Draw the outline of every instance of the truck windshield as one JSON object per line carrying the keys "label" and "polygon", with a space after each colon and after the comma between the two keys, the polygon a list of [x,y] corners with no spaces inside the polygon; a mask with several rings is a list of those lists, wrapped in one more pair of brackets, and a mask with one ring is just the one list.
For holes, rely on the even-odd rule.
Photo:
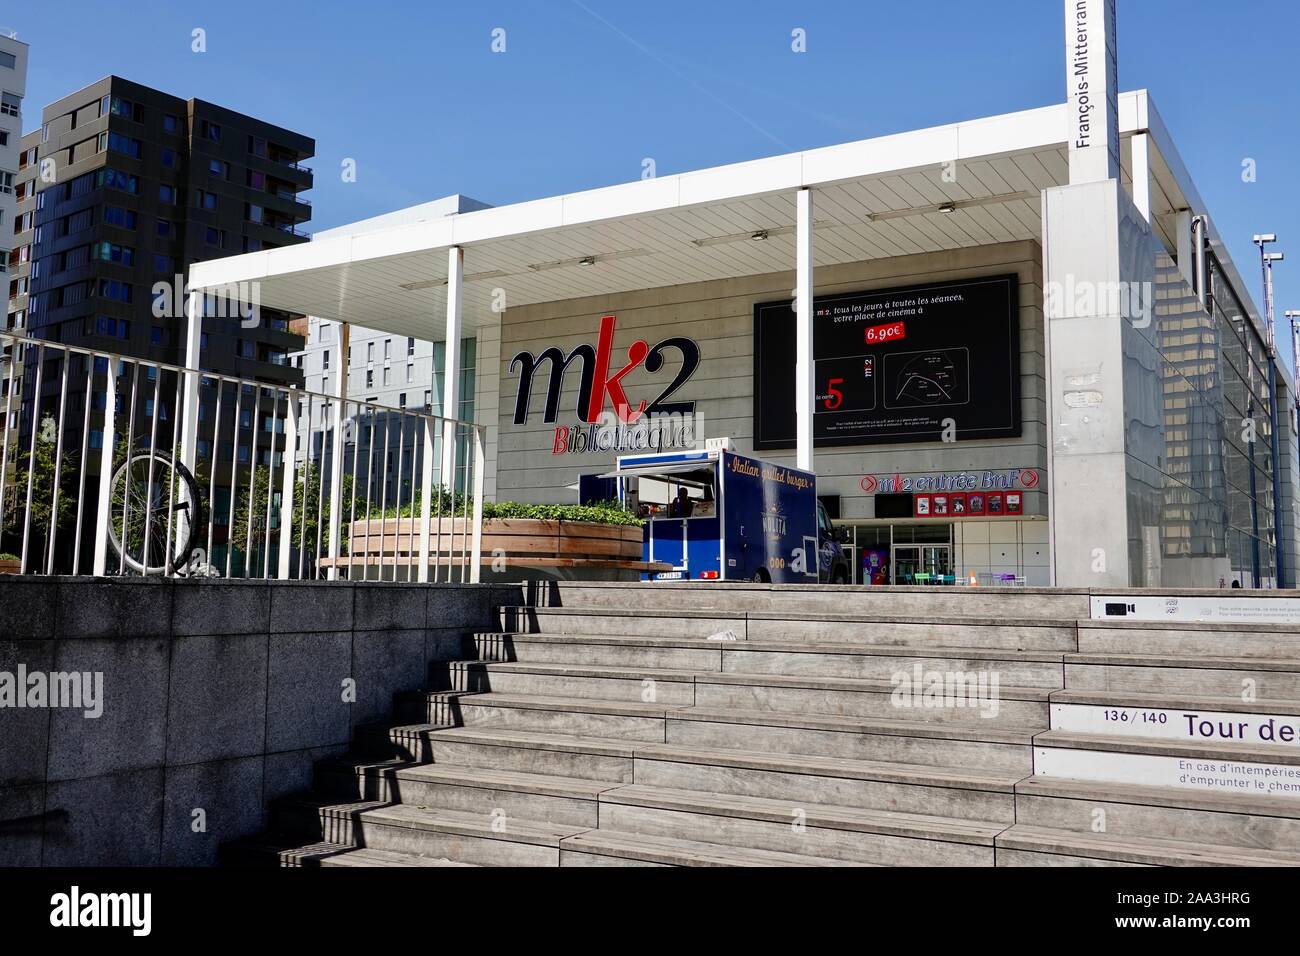
{"label": "truck windshield", "polygon": [[628,499],[639,516],[646,519],[711,517],[716,514],[714,479],[714,469],[710,467],[696,471],[670,474],[659,477],[643,475],[628,481]]}

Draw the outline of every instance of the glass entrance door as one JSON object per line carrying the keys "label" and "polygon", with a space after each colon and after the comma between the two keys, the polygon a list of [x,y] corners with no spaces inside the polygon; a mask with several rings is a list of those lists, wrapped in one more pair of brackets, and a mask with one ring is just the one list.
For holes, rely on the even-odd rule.
{"label": "glass entrance door", "polygon": [[893,549],[893,584],[933,584],[948,583],[947,579],[952,575],[951,546],[944,544],[921,544],[917,545],[895,545]]}

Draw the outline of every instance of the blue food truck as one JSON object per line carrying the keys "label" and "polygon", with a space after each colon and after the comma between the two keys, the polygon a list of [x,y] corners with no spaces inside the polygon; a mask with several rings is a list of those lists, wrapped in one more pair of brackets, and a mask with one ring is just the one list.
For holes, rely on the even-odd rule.
{"label": "blue food truck", "polygon": [[643,560],[670,563],[672,570],[643,575],[646,580],[744,580],[777,583],[847,583],[851,578],[849,562],[817,496],[814,474],[740,455],[719,447],[701,451],[619,456],[616,471],[599,477],[615,481],[619,500],[643,519]]}

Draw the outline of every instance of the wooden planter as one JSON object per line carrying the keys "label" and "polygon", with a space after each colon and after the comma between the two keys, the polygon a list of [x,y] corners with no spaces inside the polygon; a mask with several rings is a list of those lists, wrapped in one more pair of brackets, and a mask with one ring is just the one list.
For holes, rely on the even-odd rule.
{"label": "wooden planter", "polygon": [[[641,527],[588,522],[535,519],[484,519],[481,538],[481,563],[485,568],[504,565],[516,571],[624,572],[637,577],[643,571],[668,569],[668,564],[642,562],[643,538]],[[369,565],[372,570],[379,564],[409,571],[419,561],[421,518],[387,518],[354,521],[350,526],[346,554],[337,562],[341,567]],[[430,530],[430,565],[440,556],[444,567],[449,557],[454,567],[467,562],[472,545],[469,539],[469,523],[463,518],[445,518],[436,520]]]}
{"label": "wooden planter", "polygon": [[17,559],[0,559],[0,574],[19,574],[21,570],[21,561]]}

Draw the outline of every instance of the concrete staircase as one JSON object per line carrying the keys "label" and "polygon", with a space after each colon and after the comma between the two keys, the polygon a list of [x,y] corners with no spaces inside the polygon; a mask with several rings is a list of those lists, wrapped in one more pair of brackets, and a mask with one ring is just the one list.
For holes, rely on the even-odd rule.
{"label": "concrete staircase", "polygon": [[[288,866],[605,865],[817,866],[872,865],[1298,865],[1300,849],[1300,633],[1283,625],[1137,623],[1088,620],[1088,593],[1056,590],[562,584],[536,595],[538,606],[501,609],[501,631],[470,636],[465,657],[433,675],[431,689],[398,697],[395,726],[367,728],[357,739],[358,756],[319,764],[314,794],[276,802],[269,836],[228,848],[229,862],[272,861]],[[901,696],[902,674],[917,691]]]}

